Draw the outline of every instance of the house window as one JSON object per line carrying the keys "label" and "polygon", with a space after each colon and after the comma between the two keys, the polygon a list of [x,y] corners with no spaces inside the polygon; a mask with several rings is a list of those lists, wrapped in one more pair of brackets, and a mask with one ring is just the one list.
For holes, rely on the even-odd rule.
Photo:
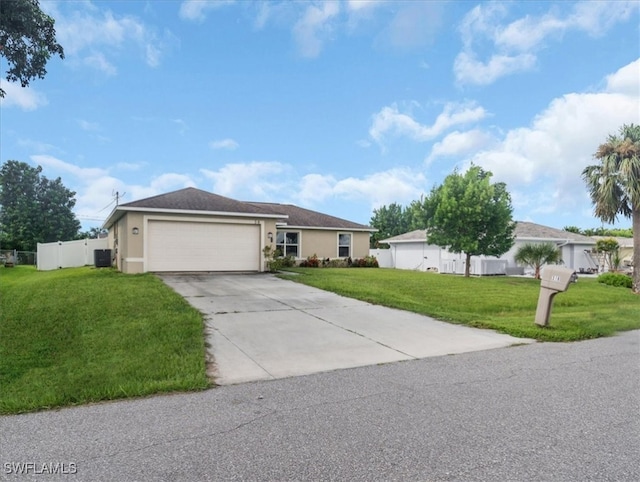
{"label": "house window", "polygon": [[338,257],[346,258],[351,256],[351,234],[347,233],[340,233],[338,236]]}
{"label": "house window", "polygon": [[276,248],[282,256],[292,256],[297,258],[299,253],[299,232],[290,232],[278,231],[276,235]]}

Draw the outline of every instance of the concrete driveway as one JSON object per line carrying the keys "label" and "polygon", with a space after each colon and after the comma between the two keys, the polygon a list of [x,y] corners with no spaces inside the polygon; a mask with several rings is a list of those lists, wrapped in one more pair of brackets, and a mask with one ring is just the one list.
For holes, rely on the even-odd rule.
{"label": "concrete driveway", "polygon": [[209,374],[221,385],[302,375],[332,370],[491,349],[532,342],[491,331],[444,323],[425,316],[370,304],[278,278],[270,274],[161,274],[161,279],[205,315]]}

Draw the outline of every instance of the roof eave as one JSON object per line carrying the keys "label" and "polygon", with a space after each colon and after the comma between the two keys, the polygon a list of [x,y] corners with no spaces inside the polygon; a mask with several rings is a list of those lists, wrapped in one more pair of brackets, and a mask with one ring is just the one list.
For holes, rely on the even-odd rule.
{"label": "roof eave", "polygon": [[267,219],[279,219],[288,218],[288,215],[278,214],[250,213],[215,211],[197,210],[175,209],[155,208],[123,206],[117,206],[109,216],[103,225],[104,229],[111,226],[124,215],[125,212],[141,212],[165,214],[201,215],[231,217],[243,217]]}
{"label": "roof eave", "polygon": [[276,223],[276,227],[280,228],[295,229],[318,230],[348,231],[367,232],[377,232],[378,230],[374,228],[346,227],[327,227],[295,225],[289,225],[285,223]]}
{"label": "roof eave", "polygon": [[426,238],[424,239],[406,239],[394,240],[390,238],[388,239],[379,241],[380,243],[393,244],[417,243],[425,243],[427,242]]}
{"label": "roof eave", "polygon": [[580,240],[568,238],[559,238],[561,237],[553,238],[547,238],[537,237],[529,235],[530,236],[516,236],[515,239],[520,241],[553,242],[565,242],[573,244],[596,244],[594,241],[585,239],[585,240],[580,239]]}

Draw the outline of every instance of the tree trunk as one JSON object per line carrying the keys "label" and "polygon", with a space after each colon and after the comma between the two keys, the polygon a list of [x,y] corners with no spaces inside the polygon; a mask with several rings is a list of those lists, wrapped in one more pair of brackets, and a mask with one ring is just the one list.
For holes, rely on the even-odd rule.
{"label": "tree trunk", "polygon": [[633,246],[633,274],[632,289],[635,294],[640,294],[640,206],[634,206],[632,214]]}
{"label": "tree trunk", "polygon": [[470,277],[470,266],[471,254],[469,253],[465,253],[466,257],[465,270],[465,277]]}

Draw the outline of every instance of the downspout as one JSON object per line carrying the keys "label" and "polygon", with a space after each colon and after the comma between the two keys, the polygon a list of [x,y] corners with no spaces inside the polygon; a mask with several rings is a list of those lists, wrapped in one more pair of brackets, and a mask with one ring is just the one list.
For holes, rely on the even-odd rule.
{"label": "downspout", "polygon": [[[570,240],[569,239],[565,239],[565,240],[558,243],[556,243],[558,248],[561,250],[561,255],[562,253],[562,252],[561,248],[569,244],[570,242]],[[564,259],[561,259],[562,263],[566,265],[566,264],[564,261]]]}

